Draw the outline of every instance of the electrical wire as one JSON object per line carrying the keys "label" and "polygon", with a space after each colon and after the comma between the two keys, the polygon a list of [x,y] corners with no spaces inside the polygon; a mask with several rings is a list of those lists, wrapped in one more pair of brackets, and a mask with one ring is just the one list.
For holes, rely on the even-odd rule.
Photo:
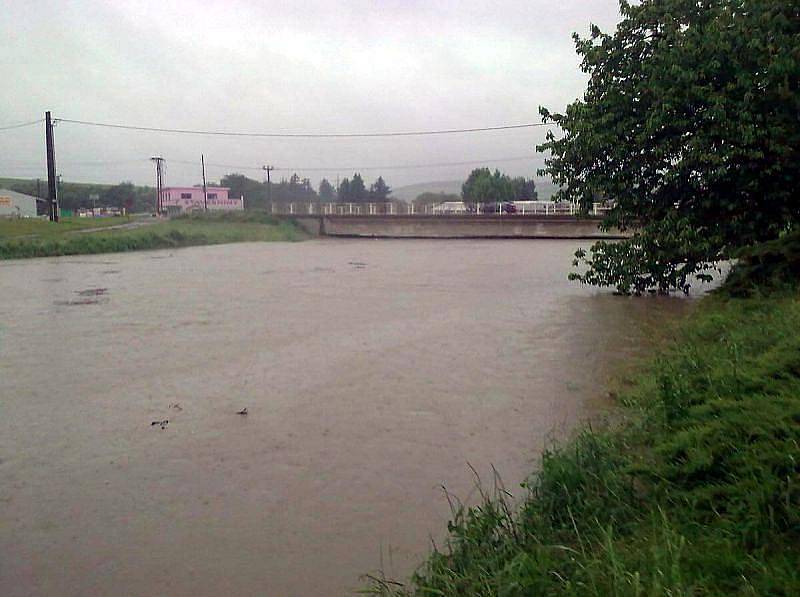
{"label": "electrical wire", "polygon": [[[281,172],[334,172],[391,171],[464,166],[532,160],[536,156],[528,155],[465,161],[409,164],[400,165],[323,167],[315,166],[308,167],[304,166],[274,166],[271,170]],[[104,166],[138,164],[149,164],[150,159],[133,159],[131,160],[103,161],[72,161],[60,162],[64,166]],[[212,163],[206,163],[206,167],[228,169],[232,171],[262,171],[264,166],[239,165]],[[18,169],[34,169],[32,162],[17,162],[13,164],[4,160],[0,160],[0,165],[5,164]],[[199,166],[198,162],[189,160],[165,159],[164,163],[178,164],[189,166]]]}
{"label": "electrical wire", "polygon": [[43,119],[36,120],[17,124],[4,126],[0,127],[0,131],[4,131],[21,128],[30,126],[41,123],[45,120]]}
{"label": "electrical wire", "polygon": [[[272,171],[295,172],[332,172],[382,170],[396,170],[419,169],[458,166],[463,166],[514,161],[526,161],[532,159],[536,156],[518,156],[454,162],[425,163],[415,164],[393,165],[326,167],[315,166],[311,167],[297,166],[293,167],[285,166],[273,166]],[[263,170],[263,166],[251,166],[211,163],[207,162],[206,167],[224,168],[238,170],[244,170],[259,171]],[[176,164],[197,166],[197,161],[166,159],[165,161]]]}
{"label": "electrical wire", "polygon": [[347,171],[351,170],[355,172],[362,170],[366,171],[371,170],[404,170],[447,167],[465,166],[492,163],[498,163],[512,161],[525,161],[533,159],[535,156],[514,156],[516,157],[499,158],[483,160],[475,160],[455,162],[444,162],[424,164],[391,165],[383,166],[376,166],[335,168],[313,167],[302,168],[276,167],[275,170],[286,171],[314,171],[318,172],[339,171]]}
{"label": "electrical wire", "polygon": [[54,122],[59,122],[89,126],[128,130],[151,132],[216,136],[279,138],[357,138],[398,137],[440,135],[508,130],[547,126],[547,123],[529,123],[455,129],[448,129],[413,131],[378,132],[356,133],[280,133],[272,132],[264,133],[178,129],[107,123],[61,118],[55,118]]}

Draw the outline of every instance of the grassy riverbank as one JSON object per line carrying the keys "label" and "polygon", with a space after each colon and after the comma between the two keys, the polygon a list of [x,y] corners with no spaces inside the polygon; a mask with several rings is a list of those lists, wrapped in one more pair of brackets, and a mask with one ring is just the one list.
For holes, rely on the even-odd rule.
{"label": "grassy riverbank", "polygon": [[22,237],[56,238],[64,234],[95,228],[104,228],[129,224],[135,220],[125,217],[89,218],[68,217],[63,219],[58,224],[37,218],[0,218],[0,241],[11,239],[18,239]]}
{"label": "grassy riverbank", "polygon": [[293,241],[305,238],[305,234],[290,222],[278,221],[262,214],[248,213],[176,218],[162,221],[134,220],[134,227],[89,231],[85,228],[104,227],[129,223],[125,218],[88,220],[84,219],[66,219],[57,224],[39,220],[12,220],[0,221],[0,259],[9,259],[66,255],[106,253],[169,248],[251,241]]}
{"label": "grassy riverbank", "polygon": [[447,545],[430,556],[407,587],[379,580],[372,585],[375,592],[426,595],[495,595],[578,594],[583,595],[800,594],[800,290],[800,235],[762,246],[731,275],[724,289],[701,303],[647,367],[618,394],[623,418],[609,430],[584,430],[568,443],[544,454],[540,472],[530,479],[522,505],[512,508],[500,490],[492,492],[479,507],[455,511]]}

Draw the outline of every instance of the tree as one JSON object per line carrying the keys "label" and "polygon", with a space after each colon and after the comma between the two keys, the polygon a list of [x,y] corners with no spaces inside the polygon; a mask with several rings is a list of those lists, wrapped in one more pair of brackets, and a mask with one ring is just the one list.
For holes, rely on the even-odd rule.
{"label": "tree", "polygon": [[561,189],[555,197],[574,201],[587,211],[598,196],[610,198],[612,206],[602,225],[632,231],[633,238],[619,243],[596,243],[589,256],[580,250],[576,255],[576,266],[583,262],[589,270],[571,277],[591,284],[616,287],[620,292],[667,291],[679,289],[687,292],[693,278],[708,279],[703,270],[746,245],[774,238],[800,221],[800,203],[796,198],[800,168],[800,4],[783,0],[643,0],[636,6],[621,0],[622,20],[612,36],[593,25],[589,39],[573,36],[589,82],[583,99],[568,106],[562,115],[540,108],[544,121],[557,123],[562,132],[557,139],[551,131],[538,150],[551,152],[544,170]]}
{"label": "tree", "polygon": [[245,209],[264,209],[266,204],[266,197],[267,195],[266,184],[237,173],[224,175],[220,181],[221,186],[230,188],[229,196],[234,197],[244,197],[244,205]]}
{"label": "tree", "polygon": [[124,182],[110,187],[103,192],[100,198],[103,205],[129,209],[133,206],[136,199],[136,192],[133,183],[129,182]]}
{"label": "tree", "polygon": [[538,196],[535,186],[535,181],[532,179],[527,179],[523,177],[515,177],[511,182],[513,189],[514,201],[535,201]]}
{"label": "tree", "polygon": [[476,205],[481,204],[494,206],[499,202],[513,201],[514,197],[514,189],[510,178],[498,170],[493,173],[487,168],[479,168],[472,171],[462,187],[462,195],[464,202]]}
{"label": "tree", "polygon": [[383,178],[379,176],[375,183],[371,184],[368,196],[370,201],[379,202],[385,202],[389,200],[388,197],[391,192],[391,188],[386,184]]}
{"label": "tree", "polygon": [[477,168],[472,170],[467,179],[462,185],[462,198],[465,203],[477,205],[481,200],[482,195],[479,181],[487,177],[491,177],[491,171],[487,168]]}
{"label": "tree", "polygon": [[352,202],[364,202],[367,197],[367,191],[363,179],[359,173],[355,173],[350,184],[350,194]]}
{"label": "tree", "polygon": [[352,202],[351,187],[349,179],[346,176],[340,183],[337,190],[337,200],[342,203]]}
{"label": "tree", "polygon": [[330,202],[334,201],[335,198],[333,185],[324,177],[320,182],[318,192],[319,196],[322,201]]}

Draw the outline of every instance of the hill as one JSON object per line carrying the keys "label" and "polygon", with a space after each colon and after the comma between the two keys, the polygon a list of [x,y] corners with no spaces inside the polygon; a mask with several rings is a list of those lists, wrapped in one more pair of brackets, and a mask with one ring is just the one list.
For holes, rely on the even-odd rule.
{"label": "hill", "polygon": [[415,199],[419,195],[426,192],[431,193],[460,194],[463,181],[459,180],[452,180],[448,181],[437,181],[420,183],[393,188],[391,195],[393,198],[409,202]]}

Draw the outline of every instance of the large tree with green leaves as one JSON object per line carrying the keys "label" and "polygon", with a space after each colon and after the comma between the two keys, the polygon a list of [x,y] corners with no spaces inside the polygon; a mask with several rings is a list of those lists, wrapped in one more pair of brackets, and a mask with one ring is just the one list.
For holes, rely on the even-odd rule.
{"label": "large tree with green leaves", "polygon": [[229,196],[234,197],[244,197],[244,207],[247,209],[264,209],[266,202],[267,191],[266,184],[260,182],[249,178],[242,174],[236,173],[231,173],[222,177],[220,181],[221,185],[230,189]]}
{"label": "large tree with green leaves", "polygon": [[613,206],[603,225],[633,232],[633,238],[617,243],[596,243],[589,254],[578,252],[576,262],[587,266],[586,273],[571,276],[591,284],[613,286],[623,292],[685,290],[708,267],[746,245],[772,238],[800,221],[800,31],[800,2],[783,0],[644,0],[636,4],[620,1],[622,20],[613,34],[605,34],[593,25],[589,39],[575,36],[577,51],[590,81],[583,99],[568,106],[563,115],[540,109],[545,122],[555,122],[562,130],[557,136],[551,132],[539,150],[551,152],[544,171],[562,188],[556,198],[572,200],[587,210],[600,196]]}
{"label": "large tree with green leaves", "polygon": [[124,182],[110,187],[100,194],[101,204],[131,210],[134,206],[136,201],[137,195],[135,186],[130,182]]}
{"label": "large tree with green leaves", "polygon": [[465,203],[477,205],[481,204],[488,205],[494,205],[499,202],[510,201],[514,200],[514,187],[510,178],[498,170],[493,173],[487,168],[477,168],[472,171],[462,186],[462,196]]}
{"label": "large tree with green leaves", "polygon": [[534,180],[523,177],[517,177],[510,180],[511,182],[515,201],[535,201],[538,197]]}

